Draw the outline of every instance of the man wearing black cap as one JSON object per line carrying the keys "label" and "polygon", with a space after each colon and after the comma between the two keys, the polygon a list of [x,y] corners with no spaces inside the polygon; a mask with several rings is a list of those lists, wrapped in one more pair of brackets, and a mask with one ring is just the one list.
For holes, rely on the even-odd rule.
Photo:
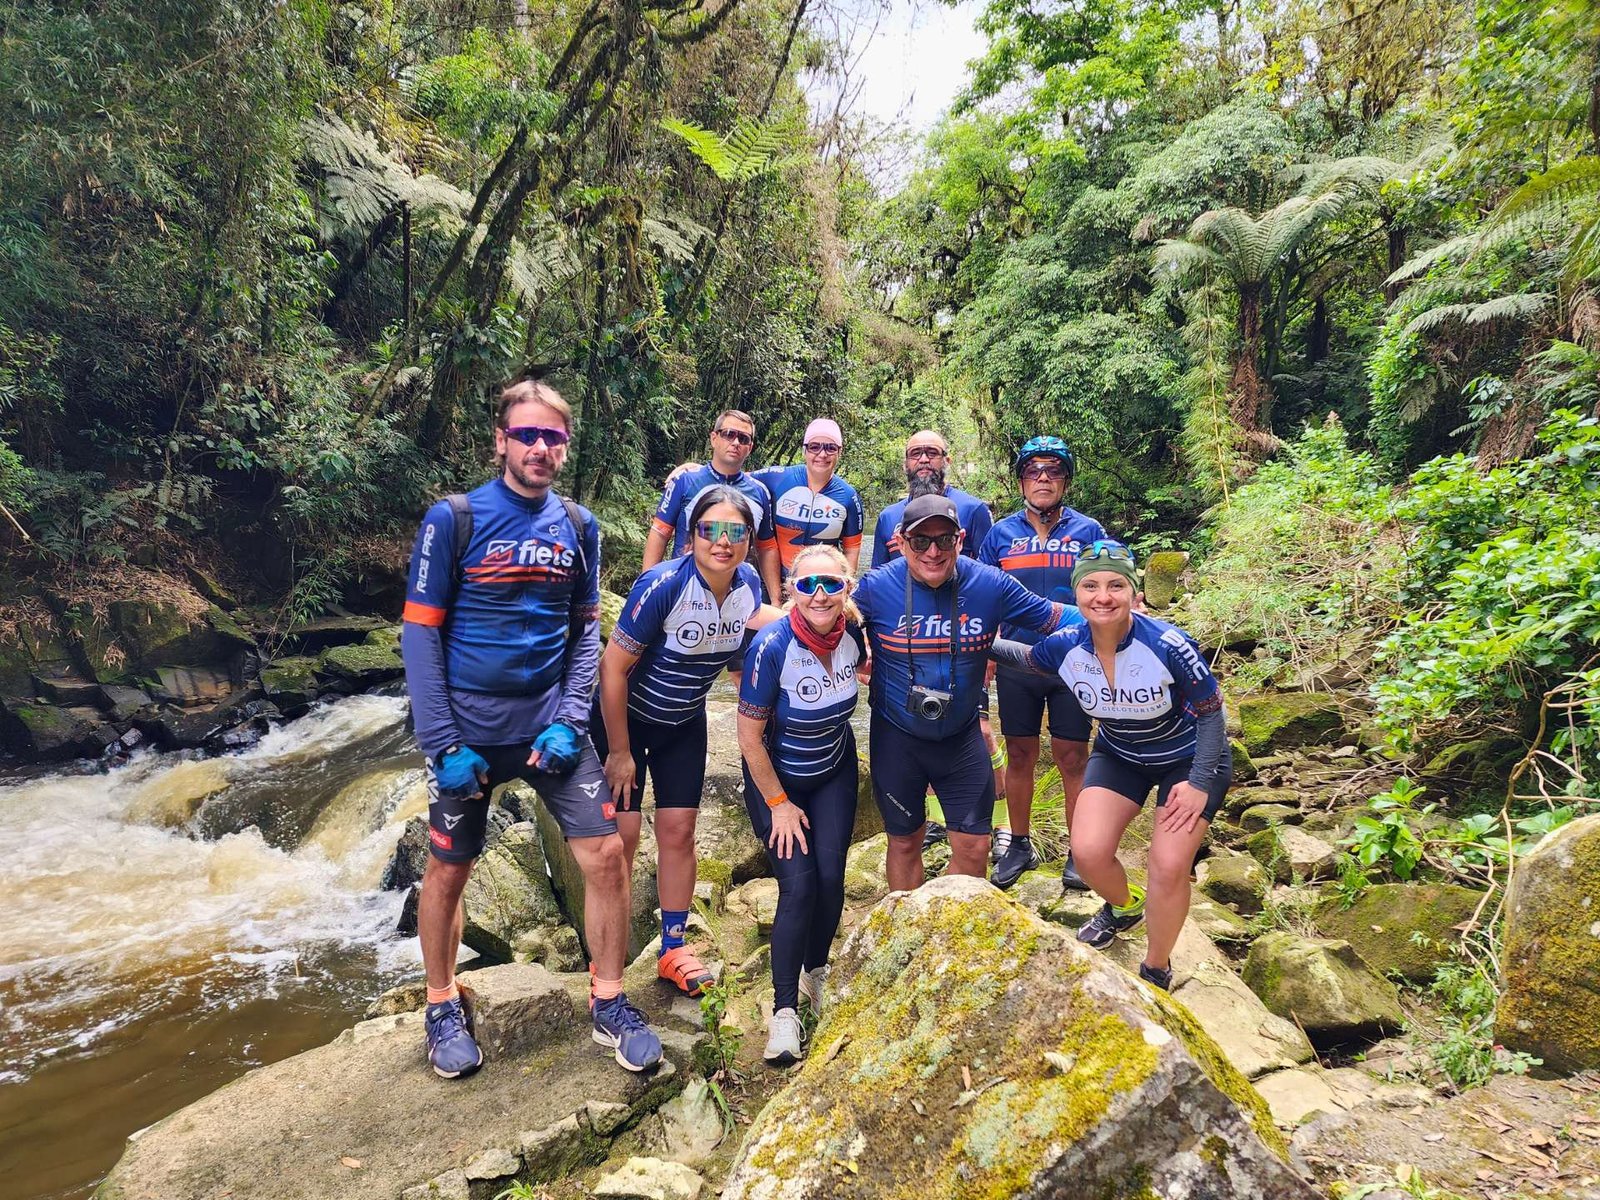
{"label": "man wearing black cap", "polygon": [[964,536],[957,507],[946,495],[917,496],[907,504],[899,526],[903,557],[866,574],[855,593],[872,647],[870,760],[874,791],[889,837],[888,882],[895,891],[919,887],[924,877],[921,855],[928,786],[935,788],[944,809],[952,848],[950,873],[984,877],[995,792],[994,776],[978,723],[979,697],[983,694],[988,650],[1002,621],[1043,632],[1053,631],[1062,620],[1063,606],[1035,595],[1001,571],[962,556]]}

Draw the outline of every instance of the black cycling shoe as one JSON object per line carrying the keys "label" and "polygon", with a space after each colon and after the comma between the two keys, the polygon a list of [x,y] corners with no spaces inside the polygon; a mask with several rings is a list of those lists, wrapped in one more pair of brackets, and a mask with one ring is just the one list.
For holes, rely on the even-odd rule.
{"label": "black cycling shoe", "polygon": [[1022,874],[1039,866],[1041,861],[1028,836],[1013,836],[1010,845],[993,870],[992,881],[1000,890],[1008,890],[1019,880]]}
{"label": "black cycling shoe", "polygon": [[947,841],[947,830],[943,825],[929,820],[926,826],[922,847],[924,851],[941,842]]}
{"label": "black cycling shoe", "polygon": [[1070,851],[1062,869],[1061,880],[1063,890],[1091,891],[1090,887],[1079,874]]}
{"label": "black cycling shoe", "polygon": [[1111,945],[1117,935],[1131,930],[1143,922],[1145,914],[1142,905],[1138,912],[1126,915],[1118,915],[1110,903],[1106,902],[1096,914],[1080,928],[1077,934],[1077,940],[1096,949],[1104,949]]}
{"label": "black cycling shoe", "polygon": [[1166,969],[1155,968],[1141,962],[1138,971],[1139,978],[1162,990],[1170,993],[1172,989],[1173,973],[1170,967]]}

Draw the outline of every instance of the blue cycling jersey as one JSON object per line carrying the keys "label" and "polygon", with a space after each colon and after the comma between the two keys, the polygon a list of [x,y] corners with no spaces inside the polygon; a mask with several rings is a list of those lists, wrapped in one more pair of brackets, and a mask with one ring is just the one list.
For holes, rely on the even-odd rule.
{"label": "blue cycling jersey", "polygon": [[[909,628],[905,595],[908,566],[903,558],[869,572],[858,582],[855,599],[863,615],[873,654],[871,697],[874,719],[885,719],[909,734],[926,739],[941,739],[962,732],[977,716],[979,697],[984,691],[989,648],[1002,621],[1016,622],[1045,633],[1057,628],[1064,615],[1063,605],[1040,598],[995,568],[964,558],[957,558],[954,589],[949,582],[936,590],[912,581]],[[912,684],[953,693],[945,718],[933,722],[906,709]],[[954,664],[950,651],[950,621],[952,593],[958,606],[957,647]]]}
{"label": "blue cycling jersey", "polygon": [[1095,744],[1135,763],[1148,766],[1173,765],[1195,754],[1196,716],[1221,708],[1220,689],[1193,639],[1181,629],[1143,614],[1133,613],[1131,631],[1117,648],[1112,682],[1108,685],[1087,625],[1075,625],[1044,638],[1028,652],[1030,663],[1043,672],[1057,674],[1069,687],[1084,712],[1099,721]]}
{"label": "blue cycling jersey", "polygon": [[864,515],[859,495],[854,487],[837,475],[832,476],[820,491],[812,491],[805,465],[770,467],[754,473],[754,477],[768,488],[774,497],[773,524],[785,577],[798,551],[809,545],[824,544],[847,550],[859,547],[864,526]]}
{"label": "blue cycling jersey", "polygon": [[706,463],[682,472],[666,486],[654,517],[655,528],[672,539],[671,555],[675,557],[684,553],[690,543],[689,519],[697,499],[704,490],[721,485],[734,487],[750,501],[756,520],[752,553],[757,545],[768,544],[773,540],[772,522],[772,495],[767,486],[748,473],[743,471],[731,476],[723,475]]}
{"label": "blue cycling jersey", "polygon": [[432,505],[421,524],[410,560],[402,642],[418,742],[430,756],[457,741],[498,746],[530,738],[553,719],[585,731],[598,651],[598,634],[580,661],[567,653],[576,587],[580,614],[586,628],[598,622],[600,542],[598,522],[584,509],[581,537],[587,572],[580,579],[577,532],[554,491],[537,500],[526,498],[497,478],[470,493],[472,536],[457,562],[455,517],[447,500]]}
{"label": "blue cycling jersey", "polygon": [[[1023,509],[997,521],[985,538],[977,556],[980,561],[997,567],[1020,582],[1035,594],[1070,605],[1076,603],[1070,576],[1079,554],[1095,541],[1106,537],[1106,532],[1099,522],[1064,505],[1059,518],[1047,536],[1040,538]],[[1026,644],[1035,643],[1041,635],[1012,625],[1002,626],[1001,637]]]}
{"label": "blue cycling jersey", "polygon": [[781,774],[796,780],[825,779],[837,770],[849,744],[849,721],[858,701],[857,668],[867,658],[864,636],[859,628],[851,624],[826,664],[797,638],[790,619],[777,621],[757,633],[745,659],[739,699],[739,714],[769,722],[768,748],[774,765]]}
{"label": "blue cycling jersey", "polygon": [[[992,525],[992,518],[986,504],[958,488],[948,485],[943,494],[956,505],[960,523],[966,534],[962,554],[969,558],[977,558],[979,549]],[[880,513],[875,525],[873,567],[883,566],[902,557],[899,528],[908,499],[903,499],[891,505]]]}
{"label": "blue cycling jersey", "polygon": [[641,575],[635,583],[613,631],[611,640],[640,658],[629,677],[629,711],[639,719],[657,725],[679,725],[693,718],[702,708],[715,677],[738,656],[745,643],[746,623],[761,605],[761,584],[756,571],[747,562],[739,565],[729,592],[720,605],[696,566],[692,554],[664,561]]}

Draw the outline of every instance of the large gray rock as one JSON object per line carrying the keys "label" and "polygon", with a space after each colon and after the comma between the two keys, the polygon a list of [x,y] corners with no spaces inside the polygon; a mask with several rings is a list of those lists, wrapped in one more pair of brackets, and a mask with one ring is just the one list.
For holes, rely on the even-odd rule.
{"label": "large gray rock", "polygon": [[1285,692],[1245,697],[1238,705],[1243,744],[1252,757],[1258,757],[1279,749],[1335,741],[1344,728],[1343,712],[1337,698],[1326,692]]}
{"label": "large gray rock", "polygon": [[508,964],[469,972],[460,982],[472,1015],[473,1033],[487,1056],[501,1058],[527,1053],[563,1036],[578,1026],[577,1013],[562,983],[538,964]]}
{"label": "large gray rock", "polygon": [[591,1195],[608,1200],[698,1200],[704,1187],[704,1180],[687,1165],[654,1158],[631,1157],[621,1168],[602,1177],[594,1185]]}
{"label": "large gray rock", "polygon": [[1217,961],[1203,961],[1195,966],[1189,976],[1174,993],[1213,1038],[1234,1067],[1252,1081],[1265,1073],[1309,1062],[1315,1054],[1306,1036],[1290,1021],[1272,1013],[1227,964]]}
{"label": "large gray rock", "polygon": [[1240,913],[1253,914],[1261,910],[1263,896],[1272,882],[1263,867],[1250,855],[1231,853],[1213,853],[1196,868],[1198,890],[1213,901],[1233,908]]}
{"label": "large gray rock", "polygon": [[1338,852],[1334,846],[1310,833],[1293,825],[1281,825],[1263,829],[1251,835],[1246,842],[1247,849],[1278,883],[1287,884],[1295,880],[1323,880],[1337,876]]}
{"label": "large gray rock", "polygon": [[1339,940],[1303,938],[1280,930],[1264,934],[1252,945],[1243,970],[1244,982],[1260,997],[1270,1011],[1299,1024],[1316,1044],[1329,1044],[1396,1031],[1404,1024],[1396,987],[1361,960],[1349,942]]}
{"label": "large gray rock", "polygon": [[1502,959],[1504,982],[1495,1028],[1497,1038],[1509,1048],[1541,1057],[1547,1068],[1565,1072],[1600,1068],[1600,817],[1586,816],[1550,833],[1528,854],[1518,861],[1510,884]]}
{"label": "large gray rock", "polygon": [[845,880],[847,902],[858,904],[881,899],[888,891],[886,872],[887,835],[881,832],[851,845],[847,853]]}
{"label": "large gray rock", "polygon": [[661,1109],[661,1113],[668,1156],[671,1160],[693,1166],[707,1159],[722,1143],[726,1130],[724,1119],[712,1095],[711,1087],[704,1079],[694,1078],[687,1083],[681,1093]]}
{"label": "large gray rock", "polygon": [[751,1128],[723,1192],[723,1200],[900,1195],[1042,1197],[1144,1194],[1309,1200],[1314,1194],[1284,1162],[1285,1148],[1263,1103],[1182,1006],[1136,981],[979,879],[945,877],[880,901],[835,959],[831,983],[838,989],[813,1040],[814,1050],[786,1089],[771,1101]]}

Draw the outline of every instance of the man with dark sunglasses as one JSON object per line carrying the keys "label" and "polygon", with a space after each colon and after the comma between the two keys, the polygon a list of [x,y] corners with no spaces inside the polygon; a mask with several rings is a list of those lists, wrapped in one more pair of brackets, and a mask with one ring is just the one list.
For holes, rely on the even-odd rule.
{"label": "man with dark sunglasses", "polygon": [[743,469],[755,445],[755,422],[749,414],[738,410],[725,410],[717,415],[711,435],[711,455],[708,463],[677,470],[668,479],[646,539],[642,566],[647,572],[670,554],[675,558],[686,552],[690,544],[689,516],[698,497],[709,488],[725,485],[734,487],[749,499],[757,519],[755,557],[758,571],[769,598],[775,601],[780,595],[781,572],[778,546],[773,530],[774,497],[767,485]]}
{"label": "man with dark sunglasses", "polygon": [[[994,884],[1005,890],[1041,861],[1029,838],[1036,769],[1041,750],[1040,725],[1048,711],[1051,756],[1060,773],[1069,826],[1087,761],[1090,723],[1064,681],[1001,665],[996,672],[1000,724],[1007,751],[1006,788],[1009,834],[996,833]],[[1072,570],[1085,548],[1107,536],[1102,524],[1065,504],[1075,472],[1075,459],[1064,440],[1049,435],[1032,438],[1019,447],[1013,466],[1024,507],[994,524],[978,553],[979,560],[1001,569],[1037,595],[1073,606]],[[1070,853],[1062,871],[1063,887],[1086,890]],[[1031,647],[1040,636],[1008,624],[999,636]]]}
{"label": "man with dark sunglasses", "polygon": [[595,1039],[615,1049],[618,1063],[635,1072],[656,1065],[663,1057],[660,1041],[621,990],[630,910],[628,861],[601,765],[588,735],[599,656],[599,530],[593,515],[552,490],[568,453],[572,411],[550,385],[526,380],[502,392],[494,436],[502,474],[471,493],[441,500],[427,512],[412,550],[401,642],[417,740],[427,758],[430,855],[422,882],[417,921],[427,985],[425,1029],[429,1063],[440,1076],[453,1079],[476,1071],[484,1059],[468,1023],[454,971],[463,924],[461,895],[485,842],[490,797],[496,787],[515,778],[531,783],[560,827],[584,877],[584,934],[593,959],[591,1012]]}
{"label": "man with dark sunglasses", "polygon": [[869,761],[875,796],[889,836],[887,871],[891,889],[910,890],[923,882],[922,850],[930,785],[942,804],[951,844],[950,874],[985,875],[996,780],[978,720],[988,664],[987,651],[1003,621],[1048,634],[1063,621],[1064,605],[1035,595],[999,570],[964,557],[960,510],[946,495],[923,495],[907,503],[899,532],[905,556],[870,572],[859,582],[856,598],[873,651]]}

